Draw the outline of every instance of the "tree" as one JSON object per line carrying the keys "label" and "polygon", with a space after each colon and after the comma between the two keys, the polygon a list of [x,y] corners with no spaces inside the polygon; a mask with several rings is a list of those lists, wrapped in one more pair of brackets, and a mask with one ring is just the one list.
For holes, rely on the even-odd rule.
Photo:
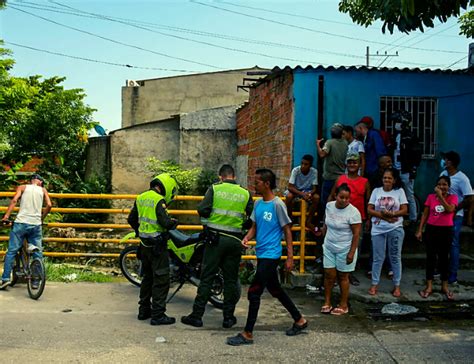
{"label": "tree", "polygon": [[44,79],[40,76],[34,76],[27,78],[10,76],[9,71],[13,65],[13,59],[3,59],[11,54],[2,48],[0,44],[0,144],[3,140],[3,154],[2,158],[4,162],[25,162],[33,156],[41,158],[43,162],[41,169],[54,174],[71,183],[83,177],[85,166],[85,150],[87,143],[87,132],[96,124],[92,119],[93,109],[84,103],[85,93],[80,89],[65,90],[62,84],[65,78],[55,77]]}
{"label": "tree", "polygon": [[433,20],[437,19],[441,22],[445,22],[451,17],[459,17],[461,29],[459,33],[468,37],[473,37],[474,33],[474,10],[470,10],[460,17],[461,10],[467,10],[469,6],[474,6],[474,0],[368,0],[342,0],[339,4],[339,10],[344,13],[348,13],[354,22],[367,27],[377,20],[383,21],[382,32],[385,33],[387,27],[391,34],[395,26],[402,32],[407,33],[418,30],[424,31],[424,27],[434,27]]}

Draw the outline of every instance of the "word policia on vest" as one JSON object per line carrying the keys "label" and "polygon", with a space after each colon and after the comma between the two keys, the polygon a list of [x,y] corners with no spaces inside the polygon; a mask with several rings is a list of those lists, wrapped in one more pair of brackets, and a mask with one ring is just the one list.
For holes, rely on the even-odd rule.
{"label": "word policia on vest", "polygon": [[215,191],[216,198],[217,197],[226,200],[236,202],[246,202],[247,198],[249,198],[242,194],[240,194],[232,193],[224,191]]}

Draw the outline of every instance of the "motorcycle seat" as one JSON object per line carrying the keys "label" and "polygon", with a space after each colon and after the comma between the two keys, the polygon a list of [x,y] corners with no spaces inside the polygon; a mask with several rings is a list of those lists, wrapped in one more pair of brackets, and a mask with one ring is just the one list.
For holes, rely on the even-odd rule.
{"label": "motorcycle seat", "polygon": [[171,239],[175,244],[177,247],[181,247],[197,243],[199,241],[200,241],[199,233],[191,234],[193,235],[188,235],[178,230],[174,229],[175,230],[169,230],[169,234]]}

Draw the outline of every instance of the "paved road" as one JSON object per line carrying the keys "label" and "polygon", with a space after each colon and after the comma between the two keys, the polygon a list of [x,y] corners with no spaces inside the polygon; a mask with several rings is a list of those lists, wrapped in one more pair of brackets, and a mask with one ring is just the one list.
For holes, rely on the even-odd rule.
{"label": "paved road", "polygon": [[[256,329],[254,345],[243,347],[231,347],[225,344],[225,338],[238,332],[243,326],[247,308],[247,300],[243,296],[236,313],[239,321],[236,328],[228,330],[221,328],[221,312],[209,306],[204,321],[205,327],[200,329],[190,328],[179,323],[166,327],[155,327],[136,319],[138,289],[127,283],[100,284],[86,283],[60,283],[48,282],[44,295],[38,302],[29,299],[24,284],[0,292],[0,363],[53,362],[86,362],[90,363],[129,362],[172,363],[183,362],[230,363],[253,362],[257,363],[302,362],[349,362],[353,363],[384,362],[447,362],[472,363],[474,355],[474,329],[472,320],[444,322],[376,322],[368,318],[364,303],[353,303],[354,314],[344,317],[324,316],[319,313],[322,298],[308,296],[301,292],[292,291],[291,295],[310,321],[310,326],[307,334],[289,338],[284,335],[284,330],[291,325],[289,315],[269,296],[265,295]],[[175,297],[168,308],[168,313],[177,317],[188,313],[196,290],[189,285]],[[166,343],[155,342],[158,337],[165,337]]]}

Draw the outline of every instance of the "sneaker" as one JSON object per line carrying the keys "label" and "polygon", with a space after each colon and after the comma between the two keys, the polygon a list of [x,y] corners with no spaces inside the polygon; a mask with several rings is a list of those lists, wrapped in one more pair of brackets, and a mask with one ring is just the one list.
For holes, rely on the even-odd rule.
{"label": "sneaker", "polygon": [[167,315],[163,314],[161,317],[157,318],[152,318],[150,322],[150,324],[154,326],[159,325],[169,325],[174,324],[176,320],[175,319],[174,317],[168,317]]}
{"label": "sneaker", "polygon": [[11,281],[9,280],[5,280],[1,282],[0,286],[0,290],[2,290],[7,289],[5,288],[11,284]]}
{"label": "sneaker", "polygon": [[195,327],[201,327],[203,326],[203,322],[202,319],[194,317],[190,315],[186,316],[182,316],[181,318],[181,321],[183,324]]}
{"label": "sneaker", "polygon": [[37,289],[39,288],[39,280],[32,280],[31,283],[31,288],[36,290]]}
{"label": "sneaker", "polygon": [[230,328],[234,326],[237,322],[237,320],[235,316],[231,316],[233,317],[225,318],[224,318],[222,326],[224,327],[222,328]]}

